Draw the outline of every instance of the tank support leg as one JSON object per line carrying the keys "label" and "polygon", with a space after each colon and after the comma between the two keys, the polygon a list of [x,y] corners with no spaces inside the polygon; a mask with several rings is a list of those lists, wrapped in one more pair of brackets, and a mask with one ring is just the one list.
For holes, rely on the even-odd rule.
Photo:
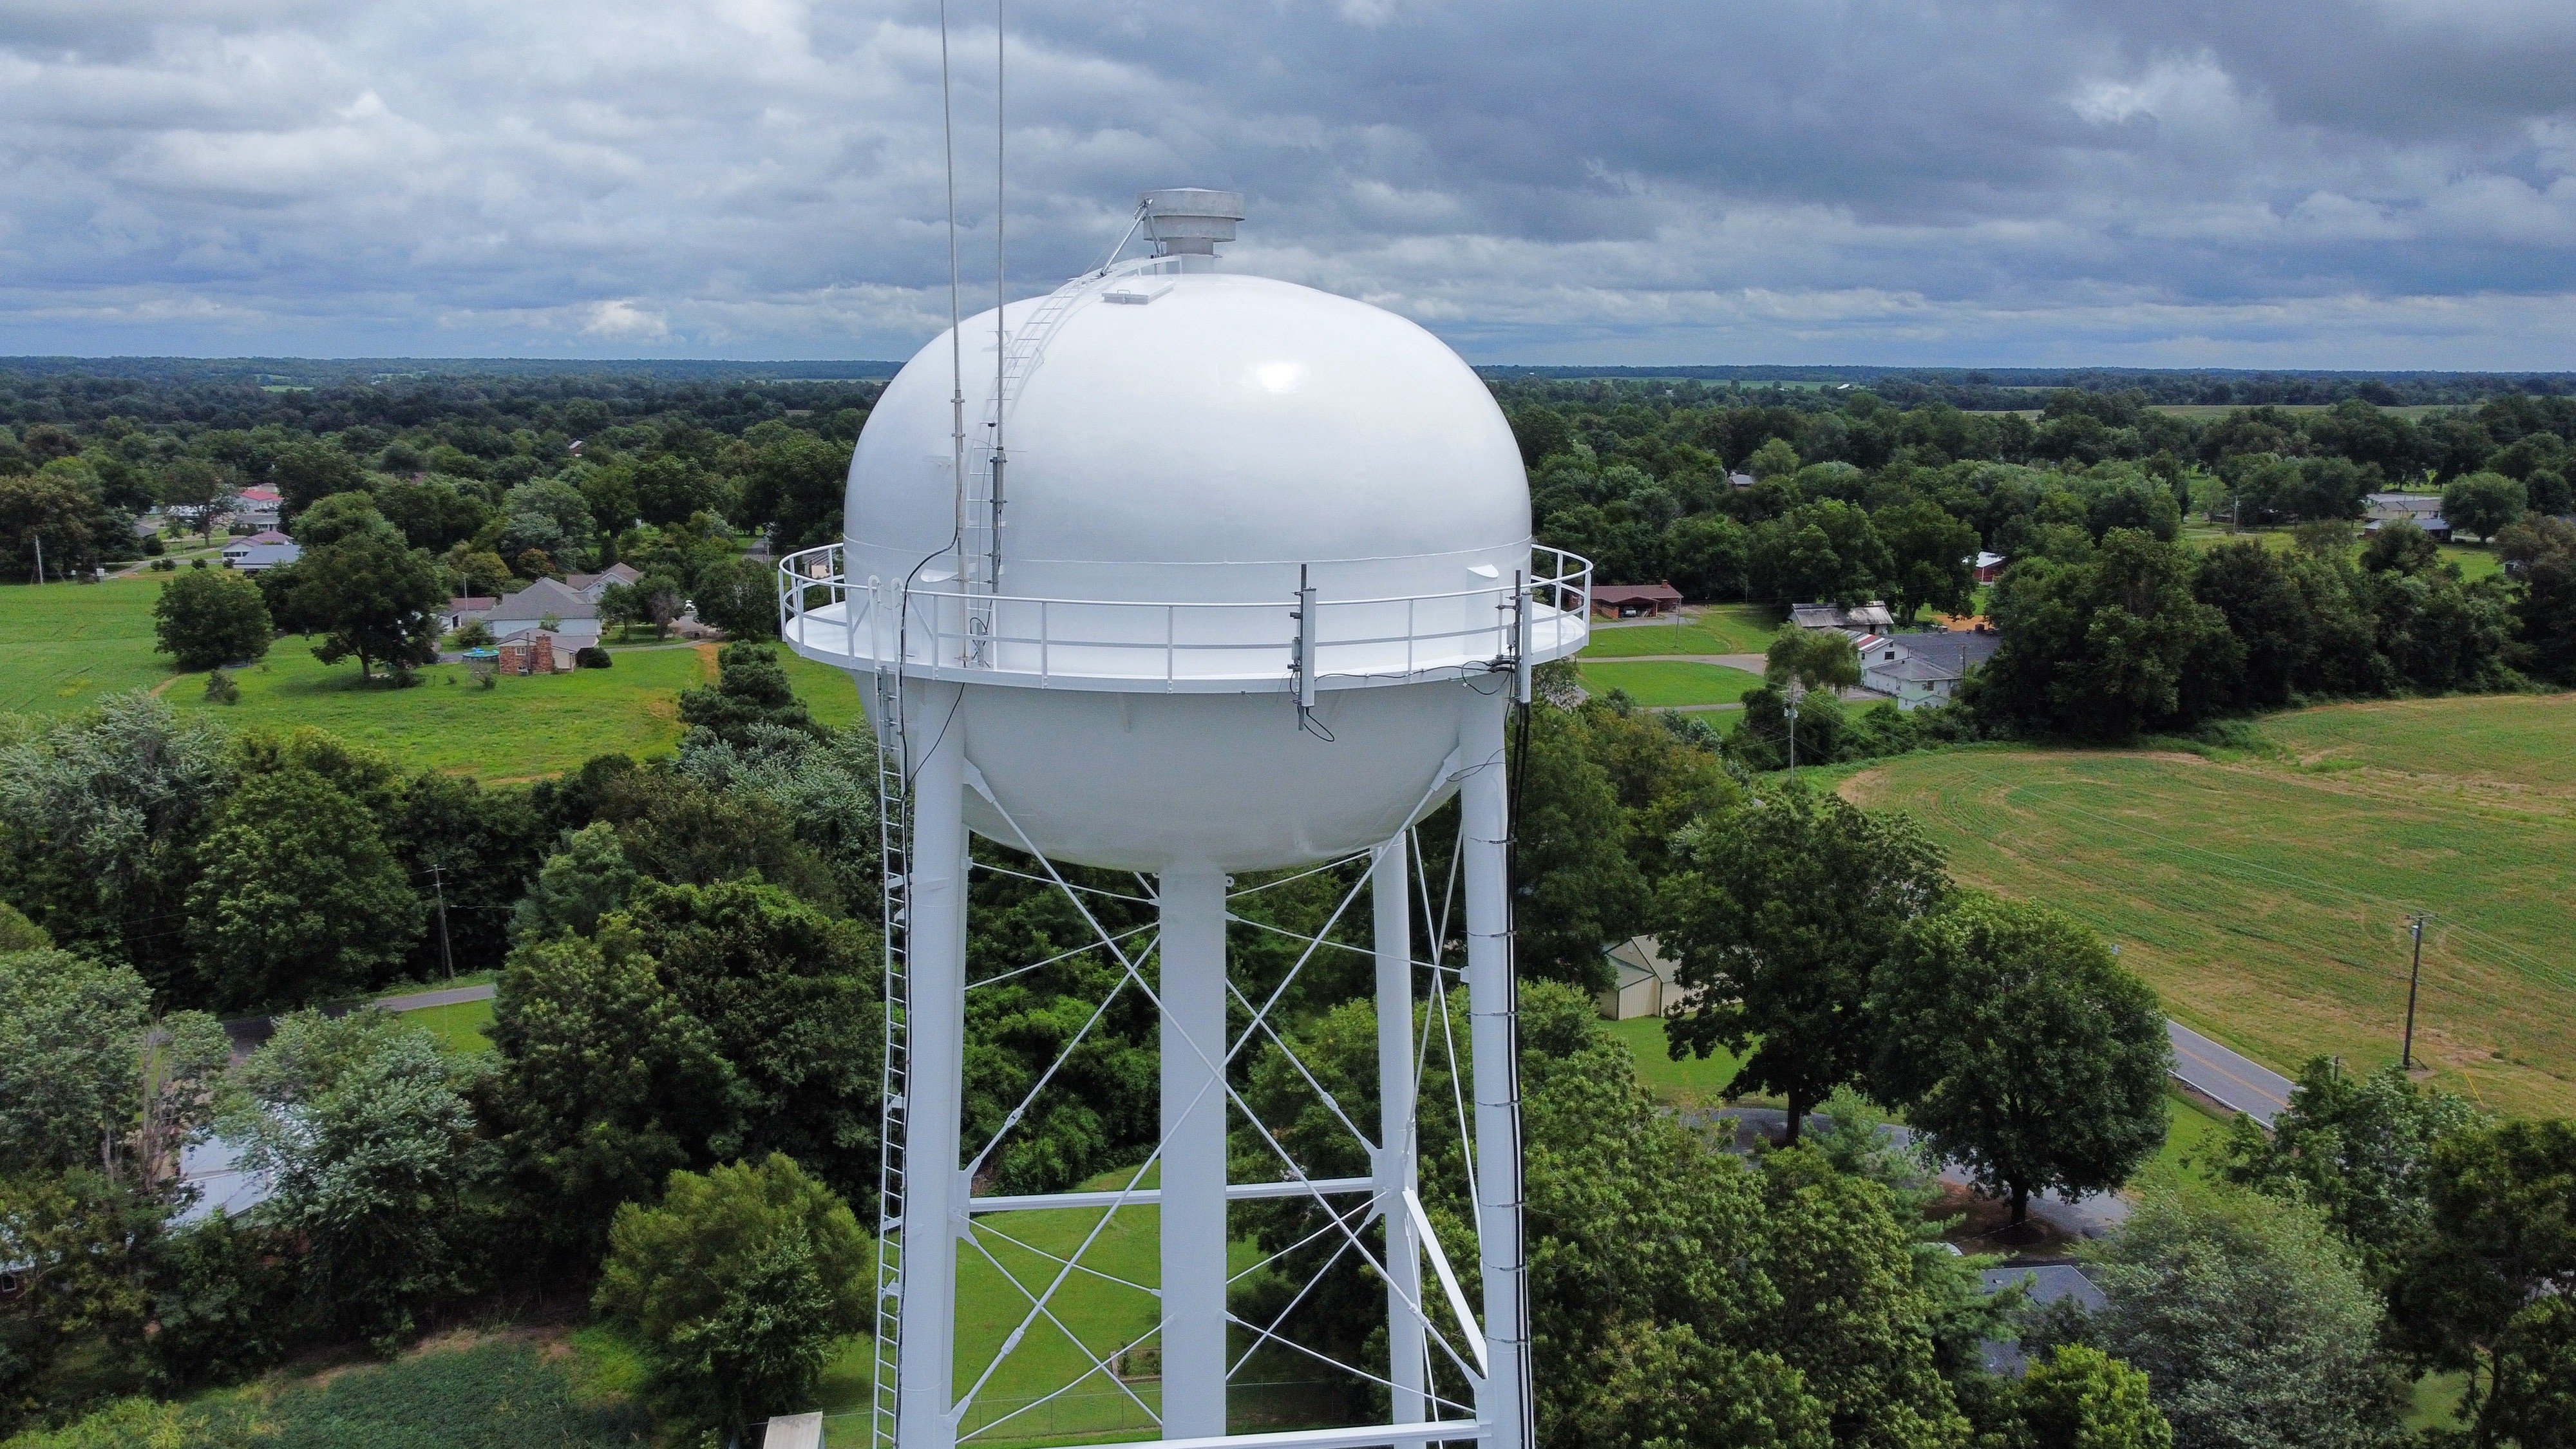
{"label": "tank support leg", "polygon": [[1226,930],[1225,877],[1214,871],[1172,871],[1160,876],[1161,1120],[1163,1135],[1160,1222],[1163,1438],[1215,1437],[1226,1433],[1227,1326],[1226,1095],[1221,1075],[1227,1051]]}
{"label": "tank support leg", "polygon": [[1415,1101],[1411,919],[1412,880],[1405,835],[1400,834],[1373,852],[1372,878],[1381,1109],[1380,1144],[1374,1166],[1376,1209],[1383,1225],[1388,1285],[1389,1364],[1393,1423],[1413,1423],[1425,1420],[1426,1345],[1423,1327],[1412,1306],[1421,1296],[1420,1250],[1403,1193],[1416,1187]]}
{"label": "tank support leg", "polygon": [[1513,973],[1509,892],[1509,774],[1503,737],[1509,696],[1501,689],[1471,705],[1464,743],[1468,771],[1461,784],[1461,828],[1476,1147],[1476,1202],[1488,1370],[1478,1397],[1478,1416],[1488,1449],[1529,1449],[1532,1439],[1522,1206],[1519,1098],[1516,1065],[1516,994]]}
{"label": "tank support leg", "polygon": [[921,681],[908,687],[919,707],[907,727],[923,748],[913,759],[908,952],[910,998],[903,1232],[903,1290],[900,1325],[898,1449],[948,1449],[956,1443],[953,1376],[957,1241],[968,1192],[957,1158],[961,1124],[967,862],[962,807],[965,756],[958,684]]}

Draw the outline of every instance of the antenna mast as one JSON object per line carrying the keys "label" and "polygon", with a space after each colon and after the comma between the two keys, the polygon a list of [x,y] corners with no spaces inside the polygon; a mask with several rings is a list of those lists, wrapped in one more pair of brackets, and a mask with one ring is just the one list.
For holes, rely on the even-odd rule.
{"label": "antenna mast", "polygon": [[1002,534],[1005,503],[1005,395],[1007,354],[1005,324],[1007,300],[1006,215],[1005,0],[996,0],[996,309],[995,313],[996,357],[991,466],[989,591],[999,596],[1002,585]]}

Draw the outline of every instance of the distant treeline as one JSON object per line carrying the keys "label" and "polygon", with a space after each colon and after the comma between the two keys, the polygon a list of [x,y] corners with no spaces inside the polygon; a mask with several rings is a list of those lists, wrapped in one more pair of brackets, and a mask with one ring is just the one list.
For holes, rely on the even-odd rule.
{"label": "distant treeline", "polygon": [[2044,405],[2048,392],[2060,389],[2122,395],[2151,406],[2329,405],[2351,399],[2386,406],[2466,405],[2509,394],[2576,395],[2576,373],[2369,372],[2121,369],[1913,369],[1870,367],[1488,367],[1478,369],[1491,383],[1552,384],[1536,395],[1551,401],[1610,401],[1618,384],[1668,382],[1694,406],[1784,392],[1818,394],[1827,402],[1835,392],[1865,389],[1900,408],[1939,402],[1967,411],[2030,410]]}

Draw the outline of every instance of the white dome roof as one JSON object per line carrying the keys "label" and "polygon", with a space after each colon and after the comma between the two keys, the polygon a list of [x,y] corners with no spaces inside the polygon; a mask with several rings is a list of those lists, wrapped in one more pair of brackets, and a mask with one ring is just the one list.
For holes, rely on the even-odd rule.
{"label": "white dome roof", "polygon": [[[1412,322],[1363,303],[1276,280],[1178,268],[1166,261],[1083,281],[1052,297],[1011,303],[1006,321],[1019,374],[1008,384],[1002,594],[1067,598],[1188,601],[1280,599],[1295,589],[1301,564],[1328,598],[1457,591],[1528,567],[1531,530],[1525,476],[1515,440],[1485,385],[1448,346]],[[897,580],[951,548],[958,521],[951,466],[950,343],[944,332],[913,358],[884,392],[856,447],[847,489],[848,574]],[[963,325],[969,473],[988,455],[995,360],[991,310]]]}

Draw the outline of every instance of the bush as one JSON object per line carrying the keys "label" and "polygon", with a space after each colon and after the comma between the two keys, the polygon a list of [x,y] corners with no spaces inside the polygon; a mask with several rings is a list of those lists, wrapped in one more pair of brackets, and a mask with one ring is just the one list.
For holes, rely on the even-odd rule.
{"label": "bush", "polygon": [[576,667],[587,669],[609,669],[612,663],[610,655],[605,648],[597,646],[584,646],[576,650],[574,658]]}
{"label": "bush", "polygon": [[208,702],[226,705],[237,704],[240,698],[240,690],[232,675],[220,668],[210,671],[205,685],[204,696]]}
{"label": "bush", "polygon": [[485,620],[479,618],[469,620],[457,629],[453,636],[453,643],[460,651],[491,647],[494,643],[494,635]]}
{"label": "bush", "polygon": [[675,1412],[739,1435],[762,1416],[801,1405],[838,1340],[867,1326],[874,1246],[846,1205],[782,1153],[758,1163],[716,1167],[706,1175],[674,1171],[660,1207],[626,1203],[617,1213],[595,1303],[641,1336],[653,1361],[657,1388]]}
{"label": "bush", "polygon": [[174,572],[177,567],[176,561],[168,558],[156,558],[150,566],[153,571],[160,572]]}
{"label": "bush", "polygon": [[143,553],[148,557],[158,558],[164,553],[166,546],[158,532],[143,536],[141,545]]}

